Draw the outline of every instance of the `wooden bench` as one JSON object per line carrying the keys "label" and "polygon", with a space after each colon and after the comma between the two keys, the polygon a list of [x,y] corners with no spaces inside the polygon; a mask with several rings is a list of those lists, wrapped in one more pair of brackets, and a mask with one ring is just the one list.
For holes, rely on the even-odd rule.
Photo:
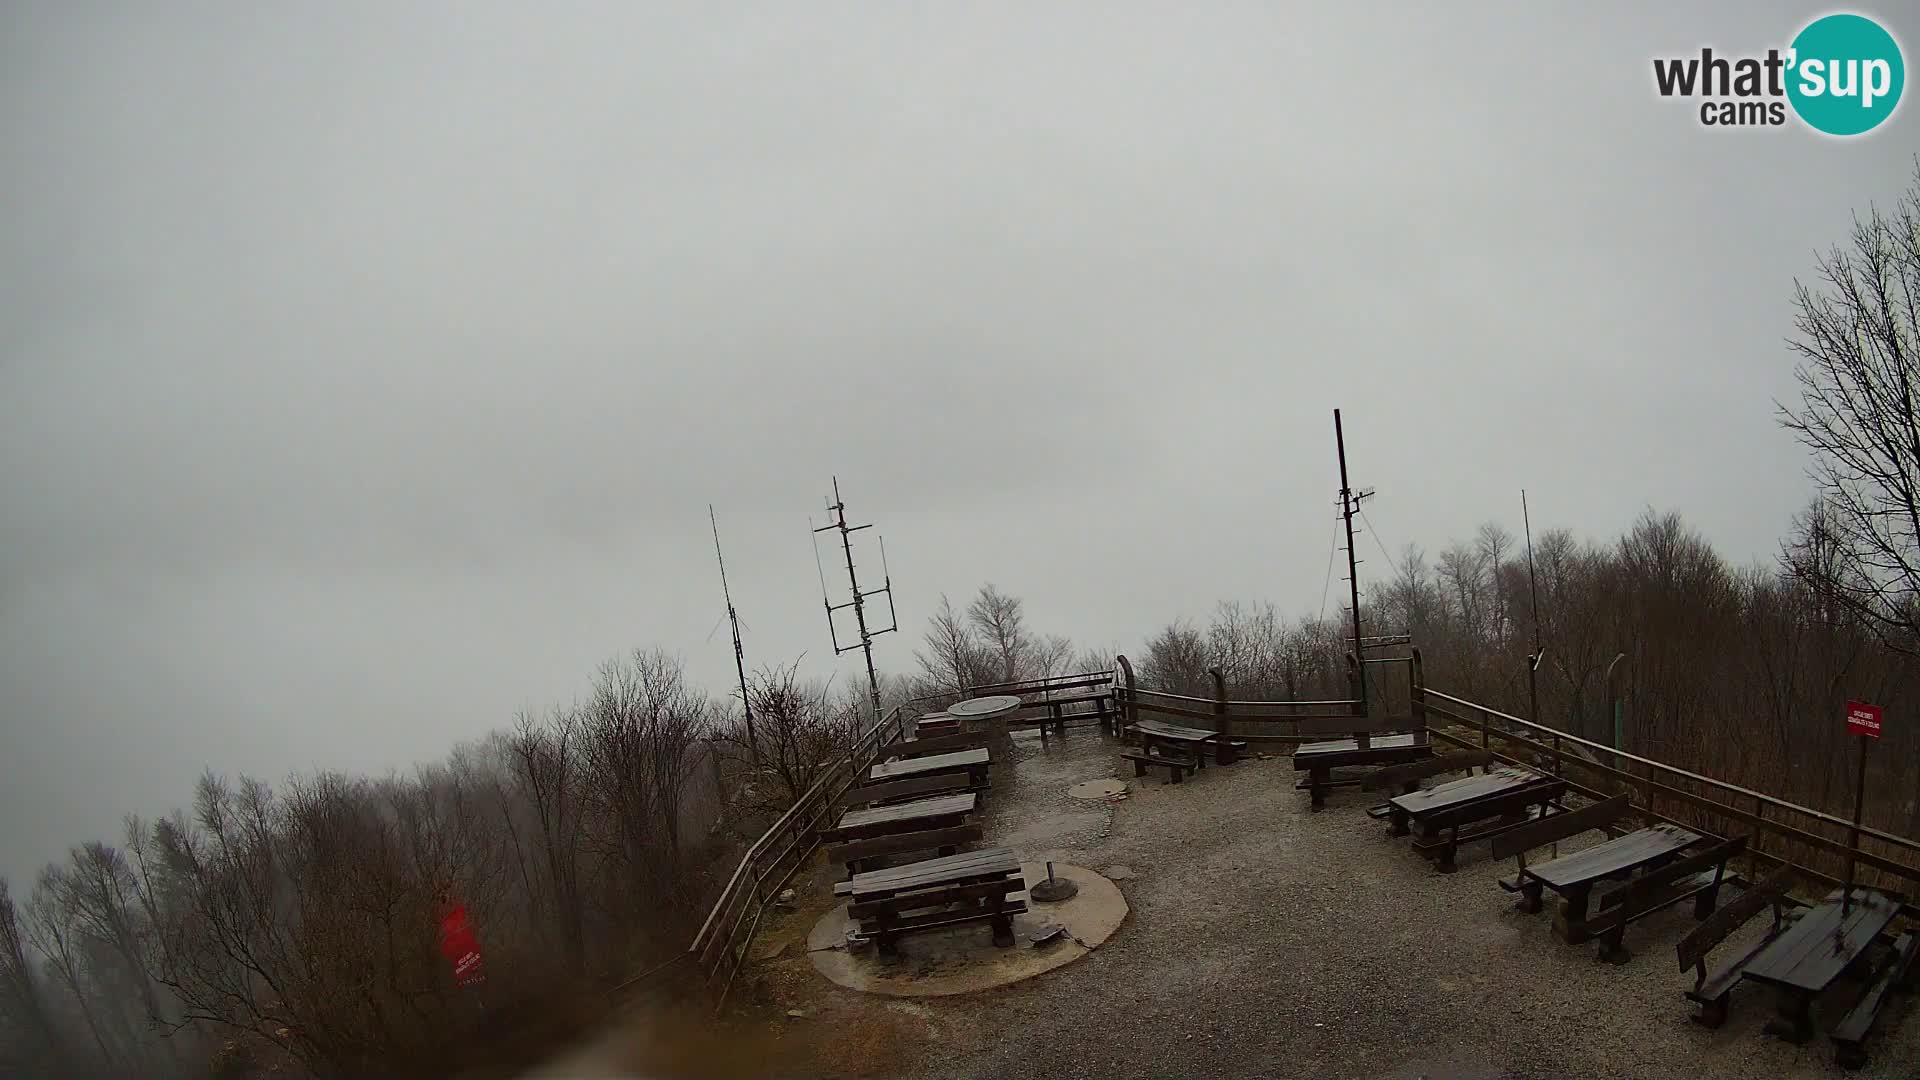
{"label": "wooden bench", "polygon": [[976,748],[874,763],[869,769],[867,779],[874,783],[884,783],[926,776],[963,774],[969,777],[968,789],[978,792],[987,790],[990,786],[991,753],[987,747]]}
{"label": "wooden bench", "polygon": [[821,830],[821,840],[831,843],[870,839],[879,836],[961,826],[976,808],[977,796],[971,790],[928,798],[844,811],[833,826]]}
{"label": "wooden bench", "polygon": [[870,783],[850,787],[835,800],[835,806],[842,808],[883,805],[894,802],[909,801],[923,797],[967,790],[970,778],[963,772],[916,777],[884,783]]}
{"label": "wooden bench", "polygon": [[991,923],[995,946],[1012,947],[1012,916],[1027,910],[1024,880],[1018,859],[1005,847],[969,852],[861,874],[833,887],[836,894],[850,896],[849,917],[859,923],[862,932],[877,942],[881,954],[892,957],[897,951],[897,939],[905,934],[983,920]]}
{"label": "wooden bench", "polygon": [[[1459,845],[1490,838],[1546,815],[1568,788],[1565,780],[1524,769],[1508,768],[1454,781],[1429,790],[1395,796],[1389,801],[1393,835],[1406,835],[1412,822],[1418,825],[1422,834],[1413,844],[1415,850],[1435,860],[1438,871],[1449,874],[1457,870],[1456,856]],[[1495,825],[1478,825],[1495,818]]]}
{"label": "wooden bench", "polygon": [[1333,788],[1355,786],[1364,778],[1333,779],[1332,771],[1337,768],[1399,765],[1430,757],[1434,751],[1423,722],[1407,718],[1342,717],[1338,718],[1303,718],[1296,723],[1297,733],[1303,736],[1328,735],[1330,739],[1298,745],[1293,754],[1293,769],[1310,774],[1295,786],[1310,793],[1310,808],[1317,812],[1324,807],[1326,796]]}
{"label": "wooden bench", "polygon": [[969,731],[896,742],[881,748],[875,760],[879,762],[916,758],[949,753],[964,750],[989,747],[991,735],[986,731]]}
{"label": "wooden bench", "polygon": [[1122,752],[1122,757],[1133,762],[1136,777],[1145,777],[1149,767],[1157,766],[1167,768],[1169,775],[1166,784],[1180,783],[1184,775],[1194,772],[1199,766],[1194,760],[1168,756],[1142,751],[1127,750]]}
{"label": "wooden bench", "polygon": [[[1563,898],[1552,928],[1557,937],[1572,945],[1590,939],[1587,915],[1591,896],[1598,883],[1628,877],[1641,868],[1661,865],[1701,839],[1701,835],[1665,823],[1632,832],[1617,828],[1618,823],[1630,810],[1629,797],[1623,794],[1547,818],[1494,838],[1491,849],[1495,858],[1516,857],[1516,874],[1498,881],[1503,890],[1522,893],[1521,911],[1531,914],[1542,911],[1544,890],[1550,888]],[[1609,840],[1573,854],[1529,866],[1526,851],[1595,829],[1609,833]]]}
{"label": "wooden bench", "polygon": [[1866,1064],[1865,1043],[1891,992],[1896,988],[1909,990],[1913,988],[1915,955],[1920,952],[1920,934],[1908,931],[1897,938],[1875,976],[1857,1003],[1829,1034],[1834,1044],[1836,1065],[1851,1071]]}
{"label": "wooden bench", "polygon": [[1212,746],[1217,764],[1227,765],[1236,762],[1238,752],[1247,746],[1246,740],[1229,739],[1212,730],[1173,724],[1148,718],[1133,725],[1127,730],[1144,751],[1191,754],[1198,765],[1204,767],[1206,749]]}
{"label": "wooden bench", "polygon": [[[1785,909],[1788,904],[1788,891],[1795,881],[1795,871],[1788,865],[1745,890],[1740,897],[1720,908],[1679,940],[1677,951],[1680,971],[1694,970],[1695,984],[1684,995],[1702,1007],[1693,1020],[1709,1028],[1720,1028],[1727,1016],[1730,992],[1739,980],[1746,965],[1778,937],[1785,927]],[[1705,962],[1712,949],[1770,904],[1772,909],[1772,926],[1763,939],[1744,953],[1709,972]]]}
{"label": "wooden bench", "polygon": [[[1463,752],[1436,756],[1402,764],[1379,768],[1360,779],[1360,786],[1363,791],[1397,791],[1402,794],[1410,794],[1418,790],[1419,780],[1456,771],[1469,771],[1474,767],[1490,768],[1495,760],[1491,752],[1484,750],[1470,750]],[[1369,815],[1375,818],[1385,818],[1391,815],[1391,805],[1384,803],[1366,810]]]}
{"label": "wooden bench", "polygon": [[944,711],[940,712],[921,714],[915,723],[915,738],[927,738],[956,733],[960,731],[959,719]]}
{"label": "wooden bench", "polygon": [[983,837],[983,827],[978,824],[963,825],[874,837],[828,847],[826,853],[827,861],[846,865],[849,878],[868,868],[870,861],[881,857],[919,852],[935,852],[939,857],[957,854],[961,845],[978,842]]}
{"label": "wooden bench", "polygon": [[1601,941],[1600,958],[1616,965],[1627,963],[1632,954],[1622,943],[1627,924],[1689,898],[1695,901],[1694,918],[1704,920],[1713,914],[1728,862],[1746,849],[1745,836],[1723,841],[1631,880],[1601,899],[1599,915],[1588,924],[1589,931]]}

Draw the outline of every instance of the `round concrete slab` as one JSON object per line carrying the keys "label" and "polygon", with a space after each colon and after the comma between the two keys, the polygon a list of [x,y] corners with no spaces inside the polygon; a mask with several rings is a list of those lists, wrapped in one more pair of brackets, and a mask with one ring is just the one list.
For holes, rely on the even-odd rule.
{"label": "round concrete slab", "polygon": [[[852,926],[843,903],[817,921],[808,938],[809,955],[816,970],[836,984],[865,992],[902,997],[955,995],[1004,986],[1071,963],[1108,939],[1124,920],[1129,906],[1114,883],[1086,868],[1054,862],[1054,876],[1071,879],[1079,887],[1076,897],[1056,904],[1033,905],[1033,910],[1013,917],[1015,946],[1003,949],[992,945],[990,928],[982,921],[901,938],[898,958],[882,959],[873,945],[850,951],[844,943]],[[1046,879],[1045,863],[1027,863],[1021,868],[1029,884]],[[1033,939],[1056,927],[1066,934],[1038,947]]]}
{"label": "round concrete slab", "polygon": [[1069,796],[1080,799],[1095,800],[1104,799],[1111,795],[1123,793],[1128,790],[1127,782],[1116,779],[1103,779],[1083,781],[1072,785],[1066,790]]}

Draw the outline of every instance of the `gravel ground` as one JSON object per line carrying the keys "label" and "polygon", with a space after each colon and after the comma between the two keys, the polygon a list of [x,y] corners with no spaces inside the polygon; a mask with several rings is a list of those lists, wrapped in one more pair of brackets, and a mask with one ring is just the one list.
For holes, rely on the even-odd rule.
{"label": "gravel ground", "polygon": [[[1496,1078],[1920,1076],[1920,1022],[1906,1023],[1912,1005],[1899,1001],[1870,1046],[1871,1064],[1859,1074],[1840,1073],[1824,1036],[1798,1048],[1761,1034],[1770,1002],[1749,987],[1736,993],[1731,1021],[1715,1033],[1692,1024],[1671,948],[1692,920],[1685,904],[1632,926],[1626,942],[1640,954],[1624,968],[1599,963],[1592,946],[1568,947],[1550,936],[1550,914],[1522,916],[1494,882],[1511,864],[1492,864],[1482,844],[1462,853],[1460,872],[1443,876],[1363,812],[1365,797],[1342,792],[1321,815],[1309,814],[1285,757],[1210,768],[1180,786],[1134,780],[1131,797],[1117,804],[1090,803],[1064,794],[1070,783],[1120,774],[1115,746],[1093,729],[1079,729],[1043,751],[1036,737],[1018,738],[1018,769],[989,798],[988,838],[1031,859],[1060,858],[1116,875],[1133,910],[1109,943],[1073,965],[1000,990],[901,1006],[825,984],[792,949],[756,966],[753,1011],[762,1023],[791,1033],[792,1046],[885,1045],[889,1052],[851,1062],[809,1052],[788,1062],[805,1072],[950,1078],[1022,1075],[1215,1077]],[[802,926],[822,904],[810,902],[791,922]]]}

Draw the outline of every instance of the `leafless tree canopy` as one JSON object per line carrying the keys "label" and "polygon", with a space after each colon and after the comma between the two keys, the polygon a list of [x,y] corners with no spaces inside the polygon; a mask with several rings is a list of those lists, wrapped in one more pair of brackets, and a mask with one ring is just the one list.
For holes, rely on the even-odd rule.
{"label": "leafless tree canopy", "polygon": [[1920,654],[1920,421],[1916,421],[1916,382],[1920,380],[1920,169],[1913,184],[1890,213],[1875,209],[1855,222],[1849,245],[1824,256],[1817,283],[1796,285],[1793,349],[1802,358],[1796,372],[1802,390],[1798,404],[1781,407],[1782,421],[1813,454],[1812,470],[1823,504],[1803,518],[1786,554],[1789,566],[1827,595],[1862,615],[1894,648]]}

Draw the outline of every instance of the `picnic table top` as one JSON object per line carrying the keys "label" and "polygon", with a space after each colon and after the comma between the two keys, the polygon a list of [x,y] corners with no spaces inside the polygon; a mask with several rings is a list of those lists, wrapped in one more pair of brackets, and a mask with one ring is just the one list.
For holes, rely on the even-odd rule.
{"label": "picnic table top", "polygon": [[1011,695],[995,695],[959,701],[948,707],[947,712],[953,716],[974,719],[995,716],[1018,708],[1022,702],[1019,697]]}
{"label": "picnic table top", "polygon": [[943,754],[885,762],[872,766],[868,777],[874,781],[903,778],[922,774],[957,770],[990,763],[990,754],[987,748],[976,748]]}
{"label": "picnic table top", "polygon": [[1671,824],[1662,823],[1614,838],[1578,852],[1540,864],[1527,866],[1524,874],[1558,890],[1580,887],[1627,872],[1685,848],[1701,839],[1700,835]]}
{"label": "picnic table top", "polygon": [[1843,916],[1839,890],[1829,894],[1826,900],[1803,913],[1800,918],[1749,962],[1742,975],[1807,993],[1822,992],[1886,927],[1898,912],[1898,904],[1881,893],[1856,888],[1851,910]]}
{"label": "picnic table top", "polygon": [[1473,775],[1436,786],[1430,789],[1394,796],[1388,802],[1415,818],[1445,809],[1456,807],[1544,782],[1549,778],[1539,772],[1522,767],[1508,766],[1480,775]]}
{"label": "picnic table top", "polygon": [[1002,876],[1020,871],[1020,863],[1010,847],[993,847],[857,874],[849,881],[835,884],[836,894],[858,897],[932,886],[975,878]]}
{"label": "picnic table top", "polygon": [[1142,734],[1179,741],[1200,742],[1209,741],[1219,737],[1219,733],[1210,730],[1172,724],[1160,720],[1146,719],[1137,722],[1131,726]]}
{"label": "picnic table top", "polygon": [[[1295,751],[1295,756],[1325,754],[1358,751],[1360,747],[1356,738],[1348,737],[1300,744]],[[1416,747],[1414,733],[1373,736],[1369,742],[1368,750],[1411,749]]]}
{"label": "picnic table top", "polygon": [[837,828],[848,829],[892,822],[903,822],[923,818],[938,817],[969,813],[976,807],[976,795],[972,792],[961,793],[914,800],[890,805],[847,810],[840,818]]}

